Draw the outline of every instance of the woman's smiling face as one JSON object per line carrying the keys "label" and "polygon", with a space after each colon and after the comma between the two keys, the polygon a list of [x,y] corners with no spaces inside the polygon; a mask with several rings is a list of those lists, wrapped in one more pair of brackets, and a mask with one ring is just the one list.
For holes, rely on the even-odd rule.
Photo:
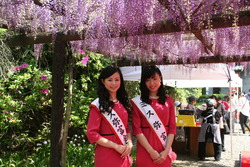
{"label": "woman's smiling face", "polygon": [[157,94],[158,90],[161,85],[161,78],[159,74],[157,73],[154,74],[154,75],[149,78],[145,81],[146,86],[150,92],[150,94]]}
{"label": "woman's smiling face", "polygon": [[120,87],[121,83],[120,74],[117,72],[115,73],[109,77],[107,78],[102,81],[105,87],[111,95],[112,94],[113,94],[117,92],[117,91]]}

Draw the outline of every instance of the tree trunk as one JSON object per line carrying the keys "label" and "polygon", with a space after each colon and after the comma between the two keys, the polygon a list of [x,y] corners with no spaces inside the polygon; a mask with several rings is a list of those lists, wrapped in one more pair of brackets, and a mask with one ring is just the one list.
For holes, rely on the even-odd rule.
{"label": "tree trunk", "polygon": [[54,46],[54,51],[52,69],[52,104],[51,125],[51,145],[50,166],[53,167],[60,167],[62,147],[62,138],[61,134],[63,122],[64,104],[64,77],[65,71],[64,73],[65,57],[65,50],[66,42],[55,39]]}
{"label": "tree trunk", "polygon": [[71,53],[67,56],[69,56],[69,75],[68,92],[68,96],[67,103],[66,112],[64,120],[65,121],[63,131],[62,137],[63,135],[62,142],[62,157],[61,161],[62,167],[66,167],[66,163],[67,147],[67,142],[68,132],[70,120],[71,109],[72,103],[72,97],[73,79],[73,65],[74,65],[73,61],[73,57]]}

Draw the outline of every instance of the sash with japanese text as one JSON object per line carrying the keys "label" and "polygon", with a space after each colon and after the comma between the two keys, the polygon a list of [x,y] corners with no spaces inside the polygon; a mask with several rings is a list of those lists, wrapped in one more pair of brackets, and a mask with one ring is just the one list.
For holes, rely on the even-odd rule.
{"label": "sash with japanese text", "polygon": [[[167,137],[165,126],[160,119],[157,114],[155,110],[150,105],[146,103],[141,101],[140,96],[138,96],[132,99],[132,100],[136,105],[138,108],[141,114],[144,116],[152,130],[153,130],[158,138],[162,144],[165,149],[166,145]],[[175,160],[176,160],[177,155],[176,154],[174,151],[173,152],[171,146],[168,154],[169,158],[170,156],[171,162]]]}
{"label": "sash with japanese text", "polygon": [[[123,122],[119,116],[116,112],[116,111],[112,109],[110,113],[107,112],[103,113],[100,112],[102,117],[108,123],[112,129],[114,133],[118,138],[123,145],[125,145],[127,141],[127,134],[126,129],[123,123]],[[99,110],[99,98],[97,98],[90,104],[96,106]]]}
{"label": "sash with japanese text", "polygon": [[149,104],[145,103],[140,100],[140,96],[138,96],[132,99],[132,100],[136,105],[140,111],[141,113],[146,119],[150,126],[155,132],[157,136],[161,142],[164,148],[165,148],[166,144],[167,137],[166,130],[164,125],[153,108]]}

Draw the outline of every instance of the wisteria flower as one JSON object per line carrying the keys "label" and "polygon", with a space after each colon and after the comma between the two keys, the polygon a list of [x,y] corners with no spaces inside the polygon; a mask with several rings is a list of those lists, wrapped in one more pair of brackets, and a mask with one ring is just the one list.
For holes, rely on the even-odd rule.
{"label": "wisteria flower", "polygon": [[82,64],[86,66],[89,59],[89,56],[86,56],[81,62]]}
{"label": "wisteria flower", "polygon": [[41,78],[42,79],[44,80],[48,78],[46,75],[42,75]]}
{"label": "wisteria flower", "polygon": [[43,94],[47,94],[48,93],[48,89],[42,89],[42,92]]}

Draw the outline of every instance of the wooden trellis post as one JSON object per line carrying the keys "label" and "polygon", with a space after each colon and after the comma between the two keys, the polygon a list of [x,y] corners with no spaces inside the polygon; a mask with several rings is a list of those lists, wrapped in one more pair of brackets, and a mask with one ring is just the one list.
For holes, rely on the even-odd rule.
{"label": "wooden trellis post", "polygon": [[59,41],[57,38],[54,43],[54,51],[52,69],[52,103],[51,124],[51,145],[50,166],[53,167],[60,167],[62,147],[62,134],[61,134],[63,122],[64,104],[64,79],[65,73],[64,69],[65,65],[65,52],[66,42],[64,41]]}

